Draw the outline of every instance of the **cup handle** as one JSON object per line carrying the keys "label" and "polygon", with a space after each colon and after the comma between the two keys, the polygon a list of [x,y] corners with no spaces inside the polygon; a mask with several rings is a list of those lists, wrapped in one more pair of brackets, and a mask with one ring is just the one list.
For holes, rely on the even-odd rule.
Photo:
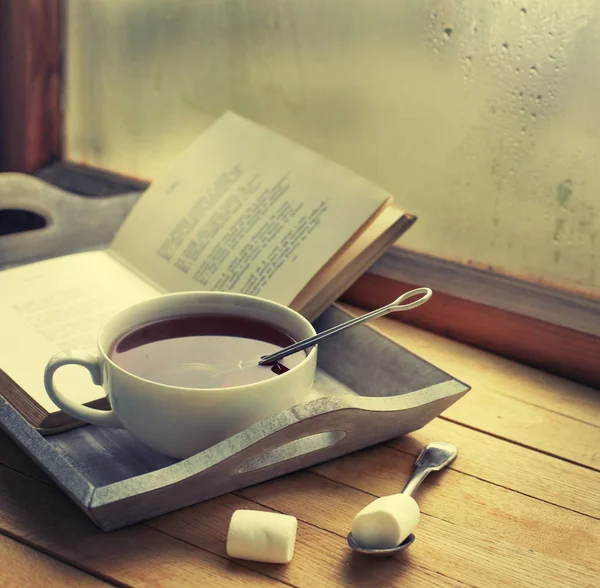
{"label": "cup handle", "polygon": [[89,372],[94,384],[101,386],[103,381],[102,369],[99,358],[92,354],[72,351],[56,353],[49,361],[44,372],[44,383],[47,394],[58,407],[68,414],[82,421],[102,427],[111,427],[122,428],[122,424],[113,410],[100,410],[88,407],[77,403],[65,396],[56,386],[53,380],[55,372],[61,367],[67,365],[79,365],[85,367]]}

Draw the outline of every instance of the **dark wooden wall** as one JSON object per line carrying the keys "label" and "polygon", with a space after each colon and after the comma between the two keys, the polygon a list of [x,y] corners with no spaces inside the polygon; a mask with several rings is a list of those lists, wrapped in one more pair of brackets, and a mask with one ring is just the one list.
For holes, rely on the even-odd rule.
{"label": "dark wooden wall", "polygon": [[62,61],[61,34],[63,29],[61,0],[0,0],[0,171],[17,171],[30,173],[59,158],[61,154],[61,95]]}

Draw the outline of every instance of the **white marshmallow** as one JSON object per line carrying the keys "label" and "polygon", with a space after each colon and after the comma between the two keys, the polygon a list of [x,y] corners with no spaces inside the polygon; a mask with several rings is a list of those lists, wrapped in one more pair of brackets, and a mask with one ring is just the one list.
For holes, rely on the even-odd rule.
{"label": "white marshmallow", "polygon": [[394,548],[405,540],[414,530],[419,523],[420,515],[419,507],[413,498],[405,494],[395,494],[376,499],[357,514],[352,525],[352,536],[361,547],[373,549],[385,549]]}
{"label": "white marshmallow", "polygon": [[233,514],[230,522],[227,539],[226,549],[229,556],[235,558],[272,563],[288,563],[292,559],[295,545],[297,528],[297,519],[292,516],[270,512],[247,510],[237,510]]}

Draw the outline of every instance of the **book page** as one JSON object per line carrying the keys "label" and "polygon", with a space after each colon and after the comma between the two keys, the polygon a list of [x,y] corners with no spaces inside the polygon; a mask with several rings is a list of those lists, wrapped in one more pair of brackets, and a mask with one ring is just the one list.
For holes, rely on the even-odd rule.
{"label": "book page", "polygon": [[[43,370],[51,356],[59,351],[80,350],[95,353],[97,335],[102,325],[117,312],[141,300],[161,294],[124,267],[106,251],[90,251],[43,261],[0,272],[0,289],[2,303],[0,307],[0,347],[1,367],[16,383],[50,413],[58,410],[46,394],[43,382]],[[92,384],[87,369],[77,366],[66,366],[56,372],[55,381],[70,398],[81,403],[104,397],[102,389]]]}
{"label": "book page", "polygon": [[195,290],[218,290],[256,295],[288,305],[317,272],[389,197],[385,191],[335,163],[232,113],[227,113],[215,123],[173,163],[168,172],[153,183],[135,206],[110,246],[128,264],[168,291]]}

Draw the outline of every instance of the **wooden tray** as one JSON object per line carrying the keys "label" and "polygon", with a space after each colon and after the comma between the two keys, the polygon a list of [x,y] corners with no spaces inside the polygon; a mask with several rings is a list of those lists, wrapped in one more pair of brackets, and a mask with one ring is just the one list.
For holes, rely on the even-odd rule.
{"label": "wooden tray", "polygon": [[[319,345],[319,370],[313,397],[306,402],[260,422],[237,435],[193,457],[180,461],[163,456],[145,447],[123,430],[98,428],[90,425],[44,438],[0,397],[0,424],[16,441],[101,529],[112,530],[330,459],[420,428],[465,394],[469,387],[393,342],[378,334],[369,325],[360,325]],[[90,199],[75,195],[40,180],[19,174],[0,174],[0,209],[25,209],[41,215],[48,222],[45,228],[0,237],[0,268],[106,245],[139,196],[135,193]],[[339,307],[331,306],[315,323],[318,332],[350,318]]]}
{"label": "wooden tray", "polygon": [[[361,324],[319,345],[319,370],[313,395],[308,401],[262,421],[201,453],[181,461],[166,457],[145,447],[121,429],[104,429],[89,425],[43,438],[6,402],[0,398],[0,425],[102,530],[109,531],[337,457],[420,428],[465,394],[469,387],[366,326]],[[318,332],[348,319],[347,312],[333,305],[315,323]]]}

